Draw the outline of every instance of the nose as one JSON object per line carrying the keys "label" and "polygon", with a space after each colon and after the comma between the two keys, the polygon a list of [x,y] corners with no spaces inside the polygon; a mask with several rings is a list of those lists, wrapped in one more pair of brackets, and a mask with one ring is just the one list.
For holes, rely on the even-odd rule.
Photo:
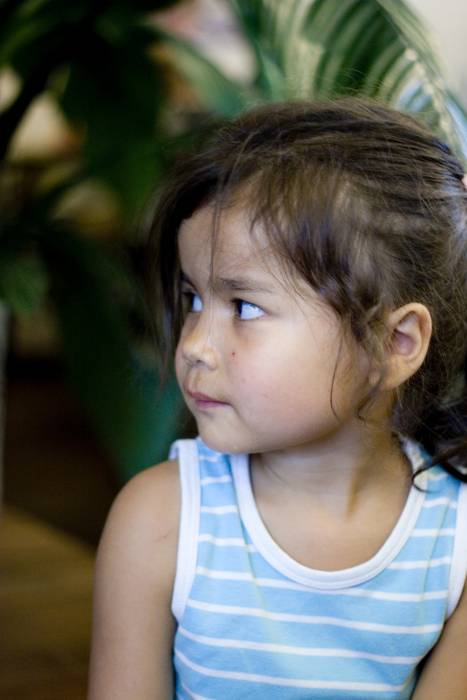
{"label": "nose", "polygon": [[179,351],[184,362],[189,366],[202,365],[211,370],[216,368],[218,361],[219,353],[214,338],[214,326],[212,316],[205,312],[201,312],[186,322],[181,334],[179,345]]}

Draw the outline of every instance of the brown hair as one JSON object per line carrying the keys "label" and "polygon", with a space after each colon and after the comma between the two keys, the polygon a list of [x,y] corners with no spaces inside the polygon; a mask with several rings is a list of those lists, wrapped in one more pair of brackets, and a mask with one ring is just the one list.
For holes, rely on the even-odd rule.
{"label": "brown hair", "polygon": [[387,312],[414,300],[426,305],[433,319],[433,334],[423,366],[398,390],[392,417],[393,431],[420,441],[433,456],[425,467],[438,463],[463,480],[467,480],[467,397],[466,384],[467,328],[467,194],[462,182],[463,168],[449,148],[410,116],[380,105],[355,99],[344,99],[326,103],[290,102],[259,106],[220,128],[203,150],[180,161],[158,202],[147,248],[147,278],[150,309],[161,304],[164,336],[176,342],[182,321],[179,300],[177,234],[181,222],[208,201],[223,207],[241,189],[254,223],[260,222],[273,243],[278,255],[303,277],[339,315],[357,340],[377,359],[385,357],[384,318]]}

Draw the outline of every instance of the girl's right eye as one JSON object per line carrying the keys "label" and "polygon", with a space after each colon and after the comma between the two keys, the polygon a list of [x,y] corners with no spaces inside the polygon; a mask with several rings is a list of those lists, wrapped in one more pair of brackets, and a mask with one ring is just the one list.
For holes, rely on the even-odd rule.
{"label": "girl's right eye", "polygon": [[198,294],[190,291],[185,291],[181,293],[183,297],[186,301],[185,305],[186,311],[191,312],[201,312],[202,308],[202,303],[201,299]]}

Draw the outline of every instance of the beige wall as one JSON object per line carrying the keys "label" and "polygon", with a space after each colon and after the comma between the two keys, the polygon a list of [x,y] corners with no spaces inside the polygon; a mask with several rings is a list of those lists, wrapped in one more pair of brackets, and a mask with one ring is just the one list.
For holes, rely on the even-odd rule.
{"label": "beige wall", "polygon": [[463,0],[409,0],[407,1],[422,18],[431,30],[436,43],[438,44],[440,56],[445,68],[445,75],[450,86],[467,108],[467,2]]}

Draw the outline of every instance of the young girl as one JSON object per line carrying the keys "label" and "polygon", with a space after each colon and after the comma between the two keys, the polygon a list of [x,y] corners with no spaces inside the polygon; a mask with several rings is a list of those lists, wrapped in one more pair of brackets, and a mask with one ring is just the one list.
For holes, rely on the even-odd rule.
{"label": "young girl", "polygon": [[258,107],[222,129],[202,153],[182,162],[161,198],[148,250],[165,310],[164,325],[176,338],[176,375],[188,406],[196,420],[199,438],[175,442],[169,460],[140,474],[122,490],[109,516],[97,559],[90,700],[228,700],[371,699],[459,700],[467,698],[467,593],[462,594],[467,568],[467,439],[465,369],[467,346],[467,198],[461,165],[447,147],[411,118],[380,106],[344,100],[326,104],[290,103]]}

